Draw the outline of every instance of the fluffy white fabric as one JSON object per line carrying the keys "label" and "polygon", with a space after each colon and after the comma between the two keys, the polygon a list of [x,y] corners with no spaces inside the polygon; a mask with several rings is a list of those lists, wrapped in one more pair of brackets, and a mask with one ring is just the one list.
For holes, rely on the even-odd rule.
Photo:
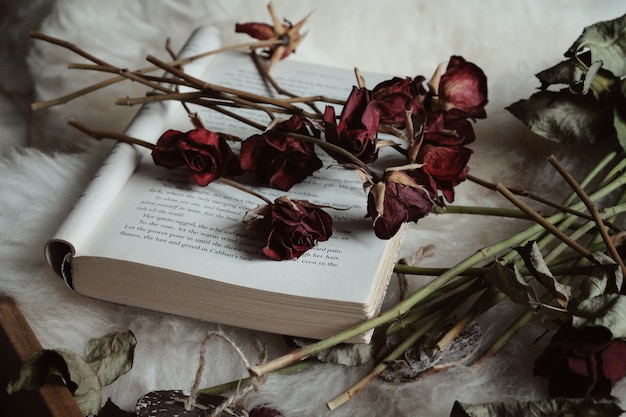
{"label": "fluffy white fabric", "polygon": [[[75,43],[99,57],[129,68],[141,67],[148,52],[163,57],[166,37],[178,49],[196,25],[213,24],[222,30],[225,45],[246,39],[233,33],[235,22],[268,21],[265,2],[248,0],[124,1],[88,2],[76,0],[42,0],[23,2],[15,0],[2,2],[0,65],[1,100],[0,219],[0,290],[16,298],[44,346],[83,350],[87,341],[111,331],[133,330],[139,340],[133,369],[105,391],[120,406],[130,410],[139,396],[153,389],[190,389],[197,367],[198,353],[204,333],[215,325],[97,302],[72,294],[48,268],[43,255],[43,243],[51,236],[110,146],[93,142],[65,125],[70,115],[95,126],[121,131],[135,110],[111,105],[115,98],[140,94],[144,91],[134,84],[120,84],[61,106],[32,114],[28,102],[54,98],[96,81],[101,75],[65,69],[67,63],[78,60],[71,53],[42,42],[32,42],[26,34],[31,28]],[[277,13],[295,22],[314,9],[308,27],[309,34],[293,59],[400,75],[431,75],[438,63],[459,54],[481,66],[489,77],[488,118],[476,124],[478,138],[471,164],[472,173],[489,180],[560,196],[564,187],[544,161],[553,152],[576,173],[602,150],[566,150],[533,136],[503,108],[510,103],[531,94],[538,84],[531,75],[558,61],[586,25],[623,15],[623,2],[571,0],[504,2],[496,0],[449,1],[403,0],[286,1],[273,0]],[[542,398],[547,396],[543,380],[532,376],[532,362],[543,345],[531,343],[543,330],[536,322],[524,330],[502,353],[479,369],[462,367],[407,384],[393,385],[376,381],[332,415],[448,416],[454,399],[471,402]],[[349,369],[332,365],[320,365],[296,376],[271,376],[265,385],[244,400],[248,404],[273,403],[287,416],[318,416],[330,414],[323,404],[349,386],[368,370],[364,367]],[[410,230],[402,252],[405,256],[424,244],[436,244],[436,255],[424,264],[446,266],[519,227],[520,223],[462,216],[452,218],[431,216]],[[218,341],[210,346],[202,386],[226,382],[244,374],[244,369],[231,349]],[[458,204],[506,205],[500,197],[465,183],[458,188]],[[227,333],[254,359],[253,332],[226,328]],[[501,317],[515,308],[505,304],[482,320],[487,332],[503,325]],[[269,344],[271,357],[287,351],[278,335],[257,335]],[[614,393],[626,399],[626,384],[621,383]]]}

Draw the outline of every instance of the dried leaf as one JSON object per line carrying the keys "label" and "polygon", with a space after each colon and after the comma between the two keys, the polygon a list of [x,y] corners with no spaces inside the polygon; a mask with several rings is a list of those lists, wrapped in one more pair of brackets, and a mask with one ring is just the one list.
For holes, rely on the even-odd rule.
{"label": "dried leaf", "polygon": [[47,382],[50,377],[56,376],[65,381],[68,388],[72,393],[76,390],[77,386],[71,379],[68,367],[62,355],[53,350],[40,350],[33,353],[21,367],[18,378],[10,382],[7,387],[7,392],[11,394],[18,391],[27,390],[35,390],[40,388]]}
{"label": "dried leaf", "polygon": [[[553,85],[563,84],[571,86],[581,83],[584,78],[584,72],[573,58],[561,62],[534,75],[541,81],[541,89],[544,90]],[[584,60],[585,57],[579,57]]]}
{"label": "dried leaf", "polygon": [[564,416],[579,417],[590,417],[594,416],[611,417],[616,417],[621,415],[623,411],[617,404],[617,400],[611,399],[594,399],[588,398],[556,398],[552,399],[526,402],[499,402],[479,404],[470,404],[455,402],[449,417],[560,417]]}
{"label": "dried leaf", "polygon": [[567,307],[572,291],[570,286],[559,283],[550,271],[536,242],[532,241],[521,247],[515,249],[521,255],[524,262],[529,271],[552,295],[563,308]]}
{"label": "dried leaf", "polygon": [[602,326],[608,328],[612,333],[614,338],[626,338],[626,296],[614,293],[604,294],[586,299],[573,308],[571,308],[573,316],[572,321],[572,326],[578,328],[586,326]]}
{"label": "dried leaf", "polygon": [[519,304],[528,305],[538,305],[539,300],[534,288],[527,284],[523,276],[522,276],[514,265],[514,269],[509,268],[497,261],[484,276],[484,280],[494,285],[514,302]]}
{"label": "dried leaf", "polygon": [[609,21],[598,22],[585,28],[580,36],[566,52],[566,56],[574,56],[584,48],[588,48],[591,53],[592,61],[602,61],[604,68],[612,72],[615,76],[620,77],[626,75],[626,15]]}
{"label": "dried leaf", "polygon": [[[150,392],[140,398],[137,403],[136,408],[136,413],[137,417],[204,417],[209,415],[225,401],[226,397],[210,394],[198,394],[195,400],[195,405],[189,410],[185,410],[185,400],[189,397],[180,390],[161,390]],[[242,417],[247,416],[247,412],[240,406],[235,404],[230,406],[220,413],[218,417]]]}
{"label": "dried leaf", "polygon": [[86,348],[85,354],[86,360],[98,376],[101,385],[104,386],[111,384],[120,376],[129,371],[132,367],[134,356],[134,350],[136,343],[136,339],[131,330],[123,333],[112,333],[97,339],[90,340]]}
{"label": "dried leaf", "polygon": [[71,381],[78,385],[74,393],[74,397],[81,410],[86,415],[92,414],[97,415],[101,409],[102,401],[101,385],[97,376],[93,370],[85,360],[79,355],[72,351],[62,349],[58,349],[57,352],[62,356],[66,363],[70,374]]}
{"label": "dried leaf", "polygon": [[622,149],[626,150],[626,78],[620,81],[620,87],[621,87],[616,97],[616,103],[614,107],[614,116],[613,123],[617,136],[618,141]]}
{"label": "dried leaf", "polygon": [[402,357],[390,362],[385,370],[381,373],[380,378],[386,381],[395,383],[408,382],[435,372],[439,372],[462,364],[469,360],[478,350],[482,342],[483,334],[480,325],[476,322],[472,322],[461,331],[446,348],[433,354],[433,346],[440,337],[451,327],[450,322],[435,329],[407,350]]}
{"label": "dried leaf", "polygon": [[528,99],[520,100],[508,106],[507,110],[520,120],[535,133],[557,143],[570,144],[593,144],[614,134],[613,125],[613,106],[609,104],[599,104],[592,95],[585,95],[575,94],[566,89],[557,92],[551,91],[541,91],[534,94]]}

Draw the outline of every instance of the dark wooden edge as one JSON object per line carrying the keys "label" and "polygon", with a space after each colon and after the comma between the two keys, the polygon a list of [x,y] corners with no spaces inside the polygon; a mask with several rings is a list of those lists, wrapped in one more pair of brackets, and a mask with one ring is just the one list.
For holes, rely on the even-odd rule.
{"label": "dark wooden edge", "polygon": [[19,307],[13,299],[4,295],[0,294],[0,417],[27,417],[31,416],[50,417],[82,417],[83,415],[74,398],[70,392],[64,385],[51,383],[36,391],[24,391],[10,395],[5,391],[9,382],[17,377],[22,364],[36,351],[42,348],[40,343]]}

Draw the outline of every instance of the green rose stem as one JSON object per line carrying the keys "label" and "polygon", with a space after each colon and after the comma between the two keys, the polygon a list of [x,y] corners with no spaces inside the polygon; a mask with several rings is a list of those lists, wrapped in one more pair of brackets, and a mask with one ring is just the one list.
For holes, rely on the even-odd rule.
{"label": "green rose stem", "polygon": [[333,410],[345,403],[358,393],[364,389],[367,384],[376,378],[386,369],[389,362],[394,360],[401,356],[407,349],[413,345],[425,334],[439,323],[450,314],[451,314],[455,307],[465,299],[465,294],[460,294],[444,308],[438,311],[409,336],[405,339],[376,366],[372,371],[350,388],[343,393],[326,403],[327,407],[331,410]]}
{"label": "green rose stem", "polygon": [[597,207],[576,181],[573,177],[557,159],[553,154],[547,159],[557,170],[561,175],[576,192],[579,197],[588,209],[597,225],[600,234],[611,256],[620,267],[624,274],[626,272],[626,267],[617,251],[613,242],[609,236],[604,223]]}
{"label": "green rose stem", "polygon": [[[32,104],[32,109],[36,110],[66,103],[74,99],[112,84],[128,79],[129,72],[126,70],[124,74],[103,81],[61,97],[52,100],[37,102]],[[253,48],[259,48],[283,44],[286,41],[278,40],[269,40],[265,41],[257,41],[230,46],[209,51],[189,57],[167,62],[172,66],[180,66],[201,58],[215,54],[235,50]],[[113,68],[113,66],[86,52],[77,46],[68,42],[33,30],[30,34],[32,38],[45,41],[65,48],[91,61],[104,68],[105,67]],[[158,70],[159,66],[151,66],[131,72],[134,74],[142,74]],[[120,68],[118,72],[122,71]]]}

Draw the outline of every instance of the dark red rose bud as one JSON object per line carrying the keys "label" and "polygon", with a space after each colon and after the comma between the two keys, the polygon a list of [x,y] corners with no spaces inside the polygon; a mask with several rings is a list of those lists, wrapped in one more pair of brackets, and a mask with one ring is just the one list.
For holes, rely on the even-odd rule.
{"label": "dark red rose bud", "polygon": [[272,205],[265,205],[253,210],[248,214],[257,214],[263,216],[252,222],[257,226],[260,221],[264,239],[266,243],[262,253],[274,260],[283,260],[296,259],[313,247],[319,242],[328,240],[332,234],[332,217],[318,206],[302,200],[292,200],[287,196],[276,199]]}
{"label": "dark red rose bud", "polygon": [[375,86],[373,90],[373,98],[378,104],[380,112],[380,122],[403,128],[405,124],[407,111],[414,115],[425,110],[421,100],[425,92],[419,87],[424,80],[424,77],[417,77],[414,81],[410,78],[405,78],[393,77],[392,79],[384,81]]}
{"label": "dark red rose bud", "polygon": [[475,138],[475,133],[471,122],[466,119],[446,119],[445,116],[448,113],[440,112],[428,114],[428,121],[424,130],[424,141],[437,145],[444,146],[462,146],[474,142]]}
{"label": "dark red rose bud", "polygon": [[170,129],[163,133],[157,142],[156,146],[152,150],[151,155],[155,164],[169,169],[173,169],[186,164],[185,160],[178,146],[179,138],[185,134],[177,130]]}
{"label": "dark red rose bud", "polygon": [[290,189],[293,185],[301,182],[324,165],[317,156],[313,144],[276,132],[290,132],[319,138],[320,133],[307,118],[299,116],[293,116],[286,121],[276,124],[273,128],[262,134],[254,135],[242,142],[240,153],[240,159],[241,167],[250,174],[251,178],[259,184],[266,185],[285,191]]}
{"label": "dark red rose bud", "polygon": [[424,217],[432,211],[434,202],[431,186],[426,180],[426,186],[422,185],[405,171],[389,171],[384,174],[383,180],[377,183],[369,191],[367,208],[368,214],[373,220],[373,225],[376,236],[382,239],[388,239],[394,236],[400,229],[403,223],[411,221],[415,222]]}
{"label": "dark red rose bud", "polygon": [[607,328],[600,326],[594,326],[579,328],[564,326],[559,329],[552,338],[550,343],[536,360],[534,368],[534,374],[548,378],[549,396],[554,397],[584,397],[588,396],[609,397],[614,384],[626,375],[626,342],[621,339],[613,339],[611,332]]}
{"label": "dark red rose bud", "polygon": [[274,38],[276,35],[274,31],[274,27],[270,25],[265,23],[255,22],[250,22],[246,23],[237,23],[235,27],[235,33],[244,33],[256,39],[261,40],[266,40]]}
{"label": "dark red rose bud", "polygon": [[448,202],[454,202],[454,187],[466,179],[467,173],[469,169],[467,165],[473,150],[460,146],[437,146],[430,144],[423,144],[418,155],[418,162],[423,163],[423,171],[431,176]]}
{"label": "dark red rose bud", "polygon": [[452,56],[445,72],[439,79],[438,85],[436,85],[438,106],[444,110],[448,111],[457,118],[486,118],[485,107],[488,101],[487,96],[487,79],[481,68],[459,56]]}
{"label": "dark red rose bud", "polygon": [[[330,106],[326,107],[323,117],[326,139],[330,143],[345,149],[364,163],[370,163],[376,160],[378,156],[378,150],[376,144],[377,133],[379,124],[380,112],[377,102],[373,100],[371,91],[364,88],[353,88],[342,110],[339,123],[337,124],[334,108]],[[346,163],[350,162],[340,155],[327,151],[336,160],[341,163]]]}
{"label": "dark red rose bud", "polygon": [[190,176],[195,183],[201,186],[205,186],[223,176],[236,176],[242,173],[237,156],[233,152],[225,139],[220,135],[203,128],[197,128],[184,133],[176,131],[169,130],[163,134],[152,151],[152,156],[155,164],[172,169],[183,165],[187,166]]}

